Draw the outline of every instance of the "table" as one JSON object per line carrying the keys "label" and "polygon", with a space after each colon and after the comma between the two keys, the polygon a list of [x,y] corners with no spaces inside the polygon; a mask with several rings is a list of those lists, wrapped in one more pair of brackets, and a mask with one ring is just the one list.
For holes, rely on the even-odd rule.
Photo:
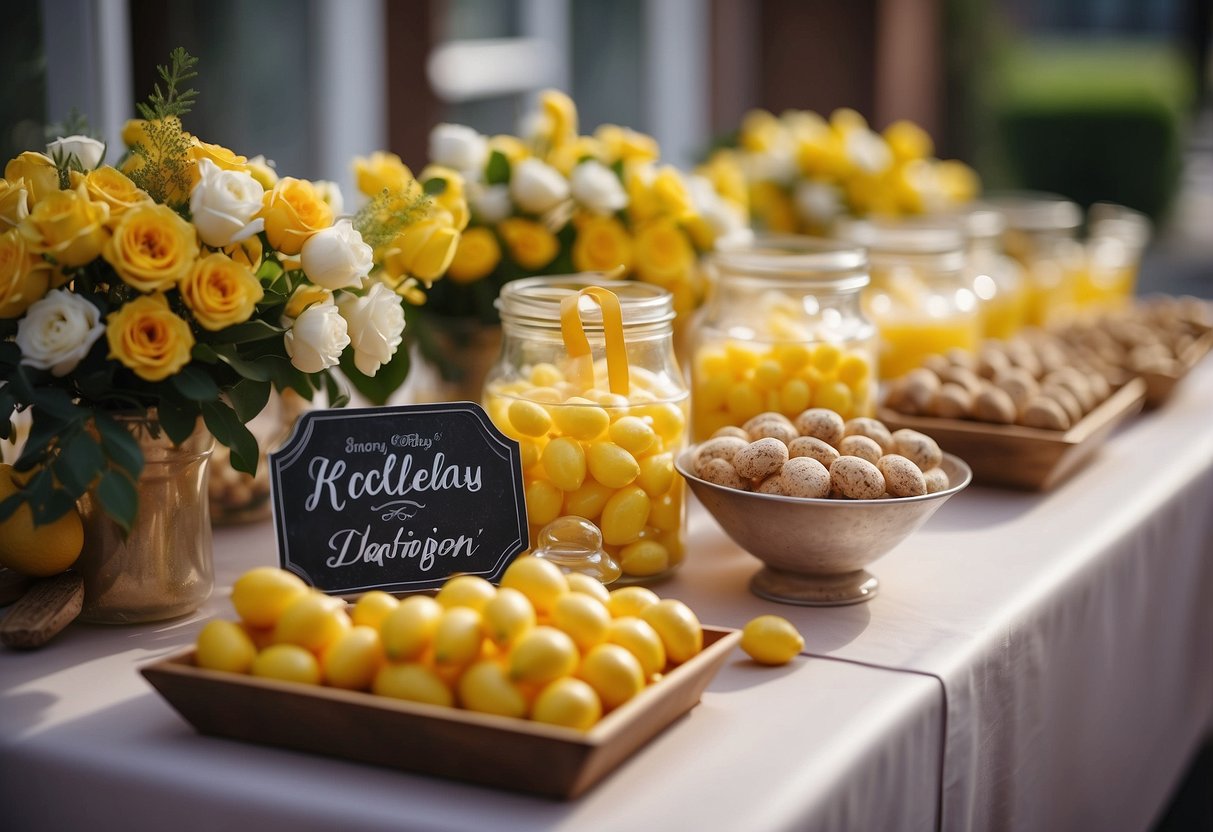
{"label": "table", "polygon": [[867,605],[830,609],[790,608],[759,600],[745,589],[759,563],[726,540],[703,510],[692,510],[689,563],[657,591],[689,602],[706,623],[739,626],[756,614],[774,611],[791,619],[807,637],[806,655],[782,670],[761,669],[739,657],[725,665],[696,708],[578,802],[561,803],[196,735],[134,672],[137,666],[186,646],[209,616],[227,614],[224,593],[243,568],[273,560],[270,526],[223,530],[216,536],[217,593],[198,615],[157,626],[113,630],[76,626],[41,653],[0,653],[0,814],[12,830],[73,828],[120,820],[127,829],[313,828],[380,829],[956,829],[1145,829],[1161,809],[1188,759],[1213,724],[1213,449],[1213,362],[1204,362],[1162,412],[1145,415],[1118,432],[1085,470],[1047,496],[970,487],[872,569],[882,581],[881,594]]}

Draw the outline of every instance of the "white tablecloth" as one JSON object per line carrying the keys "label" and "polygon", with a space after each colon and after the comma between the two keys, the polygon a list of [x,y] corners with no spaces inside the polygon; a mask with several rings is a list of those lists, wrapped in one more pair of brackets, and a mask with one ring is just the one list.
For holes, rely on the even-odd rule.
{"label": "white tablecloth", "polygon": [[758,613],[779,612],[800,626],[812,654],[781,670],[759,669],[739,657],[725,666],[697,707],[591,792],[574,802],[561,803],[196,735],[137,675],[135,667],[189,644],[206,617],[228,614],[223,596],[239,571],[274,559],[270,526],[223,531],[217,536],[218,593],[198,616],[160,626],[114,629],[75,626],[40,653],[0,653],[0,817],[6,830],[82,828],[189,829],[497,829],[1146,829],[1213,718],[1213,413],[1213,368],[1207,361],[1163,412],[1145,415],[1115,435],[1094,462],[1051,495],[1036,495],[972,488],[952,500],[922,530],[872,567],[882,582],[881,594],[867,605],[829,609],[788,608],[757,599],[745,587],[759,563],[725,539],[701,509],[691,512],[691,561],[658,592],[687,600],[707,623],[738,626]]}

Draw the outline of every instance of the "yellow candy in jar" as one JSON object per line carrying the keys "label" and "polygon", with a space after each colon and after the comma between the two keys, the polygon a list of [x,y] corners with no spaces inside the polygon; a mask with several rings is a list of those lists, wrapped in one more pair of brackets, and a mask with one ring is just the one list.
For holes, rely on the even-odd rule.
{"label": "yellow candy in jar", "polygon": [[[591,520],[597,519],[615,490],[592,479],[587,479],[581,487],[564,495],[564,514],[578,516]],[[538,525],[536,520],[530,519],[531,525]],[[530,514],[528,505],[528,516]]]}
{"label": "yellow candy in jar", "polygon": [[561,406],[553,407],[553,419],[558,429],[563,433],[579,440],[593,440],[605,431],[610,423],[610,418],[606,410],[589,399],[582,397],[571,397]]}
{"label": "yellow candy in jar", "polygon": [[574,491],[582,486],[586,473],[586,457],[580,443],[566,437],[561,437],[551,441],[545,448],[541,456],[542,466],[552,484],[563,491]]}
{"label": "yellow candy in jar", "polygon": [[675,473],[672,454],[668,453],[662,453],[646,457],[639,463],[637,482],[645,492],[653,498],[664,494],[670,490],[674,481]]}
{"label": "yellow candy in jar", "polygon": [[609,427],[609,436],[612,442],[634,455],[646,452],[653,444],[657,437],[653,428],[641,418],[634,416],[622,416]]}
{"label": "yellow candy in jar", "polygon": [[651,499],[639,486],[629,486],[616,492],[607,502],[603,509],[600,524],[604,542],[611,545],[621,545],[629,543],[637,539],[647,522],[651,507]]}
{"label": "yellow candy in jar", "polygon": [[552,418],[546,409],[533,401],[519,399],[512,402],[508,408],[508,416],[511,424],[518,432],[530,437],[538,437],[547,434],[552,424]]}
{"label": "yellow candy in jar", "polygon": [[560,516],[564,498],[564,492],[550,481],[544,480],[536,480],[527,485],[525,495],[529,523],[533,525],[545,525]]}
{"label": "yellow candy in jar", "polygon": [[660,542],[645,539],[625,546],[620,550],[619,557],[621,566],[627,574],[641,576],[649,576],[658,574],[667,570],[670,566],[670,558],[668,550]]}
{"label": "yellow candy in jar", "polygon": [[595,442],[590,445],[587,456],[589,470],[595,480],[610,488],[621,488],[633,482],[640,473],[640,466],[628,451],[611,442]]}
{"label": "yellow candy in jar", "polygon": [[538,363],[532,369],[530,375],[530,381],[535,385],[540,387],[549,386],[553,386],[564,380],[564,375],[558,368],[549,363]]}

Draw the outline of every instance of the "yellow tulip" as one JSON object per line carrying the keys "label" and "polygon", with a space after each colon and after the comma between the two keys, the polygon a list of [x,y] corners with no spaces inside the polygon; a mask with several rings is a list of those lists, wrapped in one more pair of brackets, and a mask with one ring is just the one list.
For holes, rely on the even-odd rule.
{"label": "yellow tulip", "polygon": [[454,228],[461,231],[467,227],[470,216],[462,175],[452,169],[437,165],[429,165],[421,171],[420,180],[426,182],[432,179],[440,179],[447,185],[441,193],[431,196],[435,203],[451,215]]}
{"label": "yellow tulip", "polygon": [[454,256],[447,271],[448,278],[457,283],[471,283],[490,275],[501,260],[502,252],[496,237],[490,228],[482,227],[472,227],[463,232]]}

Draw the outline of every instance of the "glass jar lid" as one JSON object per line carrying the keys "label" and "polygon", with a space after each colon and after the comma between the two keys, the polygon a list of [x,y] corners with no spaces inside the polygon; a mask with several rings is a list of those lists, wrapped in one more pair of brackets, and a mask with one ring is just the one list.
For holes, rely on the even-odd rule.
{"label": "glass jar lid", "polygon": [[866,248],[873,267],[880,267],[901,262],[916,262],[927,264],[934,270],[943,272],[958,271],[963,268],[965,236],[958,221],[934,218],[929,220],[843,220],[836,225],[835,233],[841,238]]}
{"label": "glass jar lid", "polygon": [[1026,232],[1060,232],[1075,233],[1082,223],[1082,210],[1076,203],[1060,195],[1046,192],[1026,191],[1011,191],[988,195],[983,201],[1004,214],[1008,228]]}
{"label": "glass jar lid", "polygon": [[[504,284],[495,304],[503,321],[521,323],[526,325],[560,328],[561,300],[589,286],[598,286],[613,292],[619,298],[624,326],[670,323],[675,317],[672,294],[661,287],[633,280],[606,280],[598,272],[525,278]],[[584,297],[579,306],[582,321],[588,330],[602,330],[602,312],[600,306]]]}
{"label": "glass jar lid", "polygon": [[840,291],[860,289],[870,283],[867,271],[868,259],[863,249],[853,244],[798,235],[759,235],[749,245],[716,252],[711,257],[712,265],[721,273],[730,276],[755,277],[773,282],[808,283],[824,288]]}

